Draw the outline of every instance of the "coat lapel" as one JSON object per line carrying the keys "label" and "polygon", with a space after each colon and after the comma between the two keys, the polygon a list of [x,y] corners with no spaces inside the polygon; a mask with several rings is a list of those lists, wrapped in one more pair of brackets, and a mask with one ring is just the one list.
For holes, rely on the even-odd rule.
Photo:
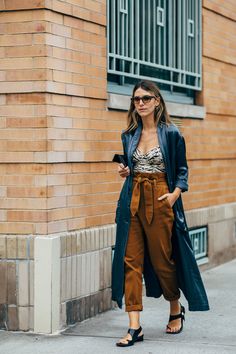
{"label": "coat lapel", "polygon": [[158,139],[160,147],[162,153],[166,171],[167,171],[167,180],[169,188],[169,190],[171,185],[170,181],[170,177],[168,171],[170,171],[169,161],[168,154],[168,144],[166,134],[165,124],[164,126],[161,122],[157,127],[157,131]]}
{"label": "coat lapel", "polygon": [[138,122],[138,126],[134,133],[134,134],[131,139],[128,148],[128,156],[129,166],[131,170],[131,174],[133,171],[132,157],[135,150],[138,145],[141,136],[142,128],[142,123],[140,119]]}

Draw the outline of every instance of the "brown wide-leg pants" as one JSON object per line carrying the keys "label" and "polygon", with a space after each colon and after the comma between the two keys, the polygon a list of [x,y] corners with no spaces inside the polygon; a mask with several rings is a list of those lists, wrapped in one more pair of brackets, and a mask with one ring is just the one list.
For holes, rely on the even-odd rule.
{"label": "brown wide-leg pants", "polygon": [[166,300],[170,301],[179,299],[180,293],[177,282],[175,263],[171,257],[172,253],[172,244],[171,239],[174,216],[172,208],[167,199],[157,200],[162,195],[169,192],[165,173],[136,173],[133,179],[133,183],[132,196],[130,208],[131,212],[131,220],[126,250],[124,262],[125,262],[125,309],[127,312],[134,311],[142,311],[142,279],[144,256],[144,239],[145,237],[149,253],[151,262],[160,282],[163,291],[163,295]]}

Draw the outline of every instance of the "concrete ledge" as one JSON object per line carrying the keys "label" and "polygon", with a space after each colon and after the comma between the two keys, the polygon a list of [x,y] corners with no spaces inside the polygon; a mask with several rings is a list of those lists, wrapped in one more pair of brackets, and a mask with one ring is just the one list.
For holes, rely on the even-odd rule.
{"label": "concrete ledge", "polygon": [[[178,103],[170,102],[166,102],[168,113],[173,117],[189,118],[204,119],[206,114],[206,108],[203,106],[199,106],[187,104]],[[129,109],[130,103],[130,96],[111,93],[109,93],[108,96],[108,100],[107,102],[108,108],[126,111]]]}
{"label": "concrete ledge", "polygon": [[208,207],[186,211],[186,216],[187,222],[189,227],[198,227],[196,226],[206,225],[210,223],[214,223],[227,220],[227,219],[231,219],[236,218],[236,202],[234,203],[224,204]]}
{"label": "concrete ledge", "polygon": [[208,230],[208,256],[209,262],[201,266],[202,269],[210,268],[230,260],[236,257],[236,203],[230,203],[221,205],[198,209],[192,210],[186,212],[186,217],[189,228],[201,227],[202,226],[207,226]]}
{"label": "concrete ledge", "polygon": [[36,237],[35,242],[35,267],[34,290],[34,332],[47,334],[58,333],[60,326],[60,237],[57,236],[53,237]]}

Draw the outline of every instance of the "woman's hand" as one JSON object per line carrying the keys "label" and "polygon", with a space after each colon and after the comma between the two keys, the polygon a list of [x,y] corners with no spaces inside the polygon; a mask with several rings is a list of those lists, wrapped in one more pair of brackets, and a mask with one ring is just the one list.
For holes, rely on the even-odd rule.
{"label": "woman's hand", "polygon": [[128,166],[124,167],[124,166],[122,163],[118,165],[118,172],[120,176],[124,178],[125,177],[129,176],[130,172],[130,170]]}
{"label": "woman's hand", "polygon": [[177,199],[175,195],[172,194],[174,193],[167,193],[158,198],[158,200],[162,200],[167,198],[168,201],[171,206],[172,207]]}
{"label": "woman's hand", "polygon": [[180,195],[181,193],[181,189],[177,187],[176,187],[174,191],[171,193],[167,193],[158,198],[158,200],[162,200],[166,198],[168,199],[169,204],[170,204],[172,208],[174,204]]}

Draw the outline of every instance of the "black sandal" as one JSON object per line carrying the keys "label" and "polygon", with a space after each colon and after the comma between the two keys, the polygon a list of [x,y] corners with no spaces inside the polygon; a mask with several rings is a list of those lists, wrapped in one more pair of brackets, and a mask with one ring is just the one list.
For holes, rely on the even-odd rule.
{"label": "black sandal", "polygon": [[140,326],[137,330],[130,328],[128,329],[128,333],[130,334],[132,338],[131,340],[127,339],[126,340],[128,343],[117,342],[116,345],[117,346],[122,347],[126,347],[134,345],[135,342],[143,341],[144,339],[144,335],[138,336],[141,331],[142,331],[142,327]]}
{"label": "black sandal", "polygon": [[[170,322],[179,318],[181,318],[181,326],[179,330],[178,331],[174,331],[170,332],[166,331],[167,334],[176,334],[180,333],[183,329],[183,322],[185,319],[185,310],[184,305],[183,307],[180,303],[181,307],[181,312],[179,314],[175,315],[170,315],[169,318],[169,322]],[[171,330],[171,329],[167,324],[166,328]]]}

